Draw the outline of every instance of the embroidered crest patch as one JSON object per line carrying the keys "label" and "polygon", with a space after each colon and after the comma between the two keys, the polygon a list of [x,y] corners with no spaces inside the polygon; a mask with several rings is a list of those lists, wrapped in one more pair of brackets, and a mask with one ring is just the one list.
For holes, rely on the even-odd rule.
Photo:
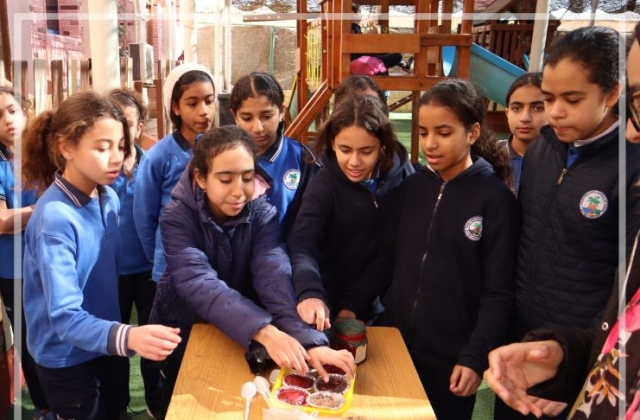
{"label": "embroidered crest patch", "polygon": [[483,216],[476,216],[469,219],[465,224],[464,230],[465,236],[469,239],[473,241],[477,241],[481,239],[483,226]]}
{"label": "embroidered crest patch", "polygon": [[591,219],[595,219],[601,217],[606,211],[608,206],[608,202],[607,198],[604,193],[597,190],[591,190],[584,194],[580,201],[579,205],[580,211],[584,217]]}
{"label": "embroidered crest patch", "polygon": [[286,172],[283,177],[283,182],[286,188],[293,190],[297,189],[300,181],[301,173],[298,169],[291,169]]}

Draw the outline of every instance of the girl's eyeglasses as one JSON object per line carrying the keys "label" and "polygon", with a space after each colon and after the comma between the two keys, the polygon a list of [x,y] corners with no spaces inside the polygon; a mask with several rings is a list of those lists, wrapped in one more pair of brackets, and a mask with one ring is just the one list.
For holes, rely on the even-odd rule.
{"label": "girl's eyeglasses", "polygon": [[640,131],[640,89],[632,89],[628,87],[627,90],[627,116],[631,121],[633,125],[636,130]]}

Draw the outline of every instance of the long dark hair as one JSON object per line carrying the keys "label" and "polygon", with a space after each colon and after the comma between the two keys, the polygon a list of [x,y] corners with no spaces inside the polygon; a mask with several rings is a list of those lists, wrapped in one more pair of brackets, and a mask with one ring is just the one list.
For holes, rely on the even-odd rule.
{"label": "long dark hair", "polygon": [[486,103],[473,84],[463,79],[448,79],[438,83],[423,94],[418,105],[423,106],[431,104],[444,107],[451,111],[469,132],[477,122],[481,128],[480,136],[473,144],[470,151],[472,155],[480,156],[490,163],[501,180],[510,187],[514,186],[512,171],[508,156],[503,149],[499,148],[491,131],[483,124],[487,107]]}
{"label": "long dark hair", "polygon": [[[249,98],[256,98],[264,95],[270,103],[278,108],[278,112],[282,112],[285,98],[282,88],[275,78],[270,74],[262,72],[253,72],[240,78],[234,85],[229,100],[229,106],[234,115],[238,112],[245,100]],[[284,131],[284,123],[281,119],[277,131],[278,138]]]}
{"label": "long dark hair", "polygon": [[514,92],[518,89],[522,87],[531,85],[541,89],[542,79],[542,74],[539,72],[531,72],[529,73],[525,73],[519,76],[511,85],[506,95],[506,106],[508,107],[510,103],[510,99]]}
{"label": "long dark hair", "polygon": [[223,152],[238,147],[244,147],[256,160],[257,154],[255,145],[250,136],[243,130],[236,126],[230,125],[211,129],[204,133],[194,147],[194,153],[189,165],[189,169],[192,175],[197,170],[201,177],[206,177],[211,169],[211,164],[214,158]]}
{"label": "long dark hair", "polygon": [[356,126],[364,129],[373,136],[380,140],[381,146],[381,154],[379,167],[382,177],[393,167],[394,152],[402,156],[401,145],[398,141],[395,133],[386,111],[386,107],[376,98],[367,95],[355,94],[338,103],[328,120],[324,122],[318,131],[316,138],[316,151],[318,156],[324,154],[331,157],[335,157],[335,152],[332,147],[336,136],[345,128]]}
{"label": "long dark hair", "polygon": [[611,28],[593,26],[576,29],[568,32],[564,36],[556,38],[546,54],[544,65],[554,67],[563,59],[567,59],[581,65],[587,72],[589,81],[598,85],[604,94],[614,90],[618,85],[620,76],[619,71],[619,47],[622,41],[620,34]]}
{"label": "long dark hair", "polygon": [[64,171],[66,163],[59,150],[59,142],[66,142],[73,145],[77,145],[82,137],[100,120],[104,118],[111,118],[121,123],[123,127],[125,160],[130,154],[131,142],[127,121],[123,113],[116,103],[104,96],[91,91],[86,91],[72,95],[62,102],[56,111],[48,110],[41,113],[26,129],[23,136],[23,171],[25,186],[30,189],[36,189],[40,192],[44,191],[54,180],[56,171]]}

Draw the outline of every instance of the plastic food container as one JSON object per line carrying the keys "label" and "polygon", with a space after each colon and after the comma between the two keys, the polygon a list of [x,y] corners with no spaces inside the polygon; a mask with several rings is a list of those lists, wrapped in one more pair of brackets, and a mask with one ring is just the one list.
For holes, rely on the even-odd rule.
{"label": "plastic food container", "polygon": [[[279,374],[272,388],[270,399],[270,403],[272,407],[303,411],[309,413],[317,412],[320,415],[338,416],[346,411],[350,408],[353,395],[353,390],[355,382],[355,377],[351,380],[345,375],[330,373],[330,384],[326,387],[337,392],[318,390],[318,381],[322,381],[315,372],[311,372],[307,375],[302,375],[295,371],[287,369],[281,369]],[[308,376],[311,381],[314,385],[309,389],[305,389],[300,387],[287,385],[284,378],[288,375]],[[308,393],[304,405],[297,405],[303,393]],[[291,376],[294,380],[289,382],[303,382],[298,379]],[[295,403],[291,404],[285,401],[291,401]],[[325,389],[321,384],[320,389]]]}

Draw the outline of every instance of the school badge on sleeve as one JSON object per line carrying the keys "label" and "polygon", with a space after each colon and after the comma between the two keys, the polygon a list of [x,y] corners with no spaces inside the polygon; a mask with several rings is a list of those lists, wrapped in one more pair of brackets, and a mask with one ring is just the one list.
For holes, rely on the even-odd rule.
{"label": "school badge on sleeve", "polygon": [[301,172],[297,169],[290,169],[284,174],[283,178],[283,182],[286,187],[291,190],[296,190],[299,184],[301,176]]}
{"label": "school badge on sleeve", "polygon": [[597,190],[591,190],[584,194],[580,201],[579,206],[580,211],[582,215],[589,219],[595,219],[600,217],[606,212],[608,205],[608,201],[606,196],[601,192]]}
{"label": "school badge on sleeve", "polygon": [[476,216],[469,219],[465,224],[464,230],[465,236],[469,239],[473,241],[478,241],[481,239],[483,226],[483,216]]}

